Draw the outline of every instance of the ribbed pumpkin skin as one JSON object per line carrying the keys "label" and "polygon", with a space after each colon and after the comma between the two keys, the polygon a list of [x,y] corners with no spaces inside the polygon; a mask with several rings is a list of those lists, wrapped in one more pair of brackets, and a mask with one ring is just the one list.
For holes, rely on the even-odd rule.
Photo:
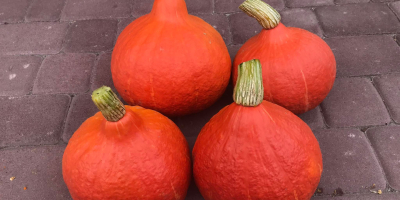
{"label": "ribbed pumpkin skin", "polygon": [[237,75],[237,66],[241,63],[255,58],[260,60],[263,72],[264,94],[264,99],[282,106],[296,114],[300,114],[308,111],[314,108],[321,103],[328,94],[332,87],[336,76],[336,62],[333,53],[327,44],[318,36],[305,30],[297,28],[286,27],[281,23],[273,29],[269,30],[264,29],[257,35],[248,40],[239,50],[234,60],[233,79],[235,84]]}
{"label": "ribbed pumpkin skin", "polygon": [[138,105],[156,110],[168,116],[181,116],[200,111],[212,105],[224,92],[228,84],[231,73],[231,60],[226,46],[221,36],[213,27],[197,17],[188,14],[184,0],[155,0],[152,12],[137,19],[125,28],[117,40],[112,56],[111,68],[114,85],[123,99],[131,105]]}
{"label": "ribbed pumpkin skin", "polygon": [[289,111],[277,105],[264,100],[258,107],[244,107],[233,103],[223,109],[210,120],[201,131],[196,141],[193,152],[194,176],[196,183],[201,193],[206,200],[241,200],[245,199],[262,200],[307,200],[311,198],[318,185],[322,171],[322,157],[318,143],[309,127],[300,119]]}
{"label": "ribbed pumpkin skin", "polygon": [[128,200],[137,199],[150,200],[159,199],[184,200],[190,180],[191,169],[190,155],[187,142],[177,126],[167,118],[157,112],[139,107],[126,106],[126,115],[119,122],[107,122],[100,112],[85,121],[71,138],[64,153],[62,164],[63,177],[73,199],[78,200]]}

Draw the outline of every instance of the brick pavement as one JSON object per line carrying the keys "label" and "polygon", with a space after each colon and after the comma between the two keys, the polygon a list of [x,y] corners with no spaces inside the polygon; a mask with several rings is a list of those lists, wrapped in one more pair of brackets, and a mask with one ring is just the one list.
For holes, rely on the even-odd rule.
{"label": "brick pavement", "polygon": [[[62,153],[70,137],[83,121],[98,111],[90,99],[90,92],[104,84],[112,86],[110,70],[110,58],[113,46],[119,33],[133,20],[150,11],[153,0],[0,0],[0,108],[0,199],[15,200],[37,199],[42,200],[58,200],[71,199],[62,178],[61,169]],[[400,27],[400,1],[392,0],[265,0],[281,12],[283,24],[306,29],[320,36],[331,46],[337,61],[337,80],[326,100],[318,107],[300,116],[313,130],[320,143],[324,161],[324,169],[319,189],[312,199],[319,200],[329,199],[346,200],[389,200],[400,199],[400,147]],[[186,0],[189,13],[201,17],[219,31],[228,47],[232,59],[243,43],[261,30],[257,22],[239,11],[238,6],[243,0]],[[187,138],[191,149],[202,126],[217,112],[232,101],[232,88],[230,85],[222,98],[211,107],[199,113],[173,119]],[[202,199],[193,182],[186,199]],[[383,190],[380,196],[372,191]]]}

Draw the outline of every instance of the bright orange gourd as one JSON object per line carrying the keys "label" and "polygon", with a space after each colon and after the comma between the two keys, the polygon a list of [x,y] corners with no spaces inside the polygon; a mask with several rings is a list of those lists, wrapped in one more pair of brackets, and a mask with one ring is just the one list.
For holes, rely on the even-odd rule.
{"label": "bright orange gourd", "polygon": [[187,142],[177,126],[169,119],[155,111],[136,106],[123,106],[110,88],[104,87],[93,92],[92,98],[101,111],[85,121],[71,138],[64,153],[62,164],[63,178],[74,200],[130,200],[134,199],[151,200],[158,199],[181,200],[185,198],[189,184],[191,172],[190,154]]}
{"label": "bright orange gourd", "polygon": [[264,99],[282,106],[296,114],[300,114],[308,111],[314,108],[323,101],[333,86],[336,74],[336,62],[333,54],[330,48],[321,38],[314,34],[300,28],[286,27],[280,22],[280,16],[278,12],[271,7],[260,0],[247,0],[239,7],[249,15],[257,19],[264,28],[261,32],[247,41],[239,50],[234,60],[233,79],[235,82],[237,75],[237,66],[241,63],[253,59],[259,59],[263,67],[264,95]]}
{"label": "bright orange gourd", "polygon": [[168,116],[180,116],[200,111],[210,106],[222,95],[228,84],[231,73],[231,62],[227,48],[221,36],[213,27],[197,17],[188,14],[184,0],[155,0],[151,12],[135,20],[123,30],[116,43],[112,56],[111,70],[115,87],[123,99],[131,105],[137,105],[156,110]]}
{"label": "bright orange gourd", "polygon": [[210,120],[202,129],[195,143],[193,151],[194,175],[195,181],[201,193],[206,200],[235,200],[252,199],[275,200],[309,200],[317,188],[322,172],[322,157],[318,142],[307,124],[291,112],[278,105],[263,100],[263,92],[260,61],[252,60],[239,65],[239,74],[234,93],[235,102],[225,107]]}

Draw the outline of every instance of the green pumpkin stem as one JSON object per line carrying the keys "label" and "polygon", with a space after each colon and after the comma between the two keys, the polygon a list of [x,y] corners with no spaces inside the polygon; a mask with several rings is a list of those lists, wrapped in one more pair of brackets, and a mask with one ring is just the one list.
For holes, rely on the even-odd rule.
{"label": "green pumpkin stem", "polygon": [[248,15],[256,19],[263,28],[268,29],[272,29],[276,27],[280,23],[281,17],[279,13],[272,7],[266,3],[261,0],[247,0],[238,7]]}
{"label": "green pumpkin stem", "polygon": [[94,103],[102,113],[103,115],[107,120],[108,121],[112,122],[116,122],[120,120],[125,114],[125,108],[123,104],[119,99],[116,94],[112,91],[110,87],[103,86],[93,91],[92,95],[92,99]]}
{"label": "green pumpkin stem", "polygon": [[263,101],[264,93],[263,83],[262,76],[262,70],[260,61],[258,59],[254,59],[249,61],[241,63],[238,67],[238,75],[236,85],[234,89],[233,100],[234,98],[235,103],[243,106],[254,107],[258,105]]}

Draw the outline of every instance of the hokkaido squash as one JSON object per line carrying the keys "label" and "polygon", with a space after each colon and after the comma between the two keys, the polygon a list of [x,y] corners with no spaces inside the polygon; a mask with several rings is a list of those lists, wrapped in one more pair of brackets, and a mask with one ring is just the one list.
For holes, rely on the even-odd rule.
{"label": "hokkaido squash", "polygon": [[201,193],[206,200],[235,200],[252,199],[275,200],[309,200],[317,188],[322,171],[322,157],[318,142],[307,124],[291,112],[278,105],[263,100],[263,90],[260,60],[252,60],[239,65],[237,83],[234,90],[234,102],[221,110],[203,127],[195,143],[193,151],[193,170],[195,181]]}
{"label": "hokkaido squash", "polygon": [[112,54],[111,69],[114,85],[121,96],[129,105],[137,105],[156,110],[168,116],[181,116],[200,111],[212,105],[223,93],[228,85],[231,73],[231,60],[226,46],[221,36],[213,27],[197,17],[189,15],[184,0],[155,0],[151,12],[135,20],[124,29],[118,38]]}
{"label": "hokkaido squash", "polygon": [[73,135],[69,142],[63,155],[62,166],[63,178],[74,200],[128,200],[137,199],[150,200],[159,199],[184,200],[189,184],[191,172],[190,154],[187,142],[177,126],[169,119],[155,111],[136,106],[124,106],[110,88],[102,87],[93,92],[92,99],[101,111],[85,121]]}
{"label": "hokkaido squash", "polygon": [[264,99],[282,106],[296,114],[300,114],[308,111],[314,108],[323,101],[328,94],[332,87],[336,76],[336,62],[333,54],[330,48],[321,38],[314,34],[305,30],[298,28],[284,26],[280,21],[280,17],[279,13],[267,4],[260,0],[246,0],[239,8],[249,15],[255,18],[262,25],[263,29],[260,33],[249,39],[239,50],[234,60],[233,79],[235,82],[237,75],[237,66],[241,63],[253,59],[260,59],[263,69],[264,93]]}

